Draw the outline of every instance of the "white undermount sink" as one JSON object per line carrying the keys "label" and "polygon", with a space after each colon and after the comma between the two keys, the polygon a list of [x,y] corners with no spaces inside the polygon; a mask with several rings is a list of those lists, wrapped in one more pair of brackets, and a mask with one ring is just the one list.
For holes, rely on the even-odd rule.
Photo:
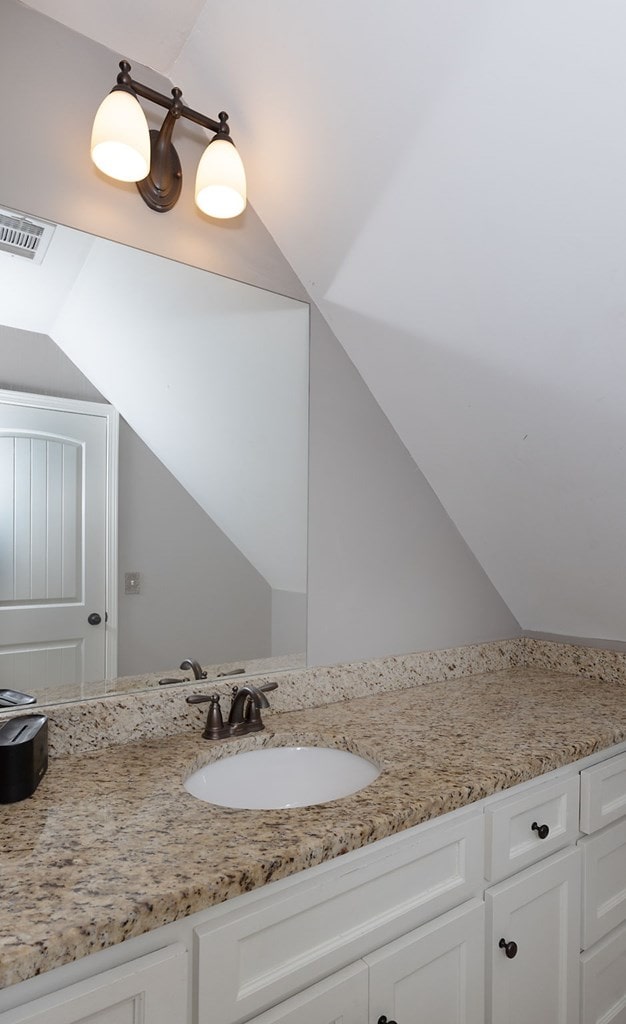
{"label": "white undermount sink", "polygon": [[326,802],[357,792],[375,780],[381,770],[369,760],[347,751],[329,748],[293,746],[289,747],[269,747],[236,754],[206,765],[187,778],[184,784],[190,794],[209,803],[232,808],[262,809],[303,807]]}

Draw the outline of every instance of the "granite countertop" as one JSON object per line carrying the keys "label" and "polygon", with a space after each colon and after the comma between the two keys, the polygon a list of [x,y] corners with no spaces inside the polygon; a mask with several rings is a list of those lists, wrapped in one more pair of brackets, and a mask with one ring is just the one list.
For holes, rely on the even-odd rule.
{"label": "granite countertop", "polygon": [[[28,801],[0,807],[0,870],[2,881],[2,913],[0,917],[0,987],[5,987],[333,857],[552,770],[626,739],[626,689],[622,683],[596,681],[537,669],[512,669],[295,711],[266,714],[267,731],[245,739],[208,743],[197,733],[143,741],[89,753],[55,758],[37,792]],[[380,777],[363,791],[334,802],[303,809],[251,811],[213,807],[187,794],[181,782],[191,771],[217,756],[269,744],[286,745],[295,741],[341,747],[369,756],[383,769]]]}

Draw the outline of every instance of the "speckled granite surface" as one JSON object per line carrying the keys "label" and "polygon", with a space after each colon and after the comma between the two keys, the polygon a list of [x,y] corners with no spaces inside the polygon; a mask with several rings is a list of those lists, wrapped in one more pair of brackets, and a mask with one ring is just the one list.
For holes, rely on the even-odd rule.
{"label": "speckled granite surface", "polygon": [[[345,699],[398,690],[445,679],[452,679],[511,667],[519,663],[519,639],[514,639],[441,650],[387,657],[370,661],[284,672],[273,675],[256,676],[250,680],[257,686],[274,679],[279,685],[270,698],[272,706],[276,711],[289,711],[333,703]],[[114,694],[101,699],[57,705],[46,711],[50,719],[50,750],[52,755],[89,752],[110,745],[197,731],[206,709],[185,705],[184,697],[191,693],[219,693],[226,709],[232,687],[248,681],[247,677],[239,676],[216,681],[202,680],[184,685],[152,688],[139,693]]]}
{"label": "speckled granite surface", "polygon": [[601,681],[626,682],[626,652],[565,643],[559,643],[527,637],[519,639],[518,650],[519,664],[532,668],[545,669],[579,675]]}
{"label": "speckled granite surface", "polygon": [[[515,666],[544,668],[603,680],[626,681],[626,652],[521,636],[512,639],[384,658],[369,662],[306,670],[305,654],[202,666],[209,679],[201,685],[209,686],[222,673],[235,668],[245,668],[248,678],[262,675],[267,679],[271,673],[287,671],[296,681],[311,678],[326,691],[337,683],[338,673],[347,672],[348,677],[356,671],[362,672],[366,664],[378,667],[379,679],[389,676],[397,665],[408,667],[414,680],[408,685],[416,685],[418,675],[426,681]],[[150,689],[158,689],[160,678],[167,677],[183,680],[190,675],[174,667],[163,671],[88,683],[48,687],[39,699],[47,703],[74,702],[105,696],[131,694]]]}
{"label": "speckled granite surface", "polygon": [[[328,859],[561,766],[626,739],[626,692],[623,685],[538,670],[512,669],[456,681],[449,680],[292,712],[266,713],[268,731],[254,738],[215,746],[202,741],[198,732],[56,758],[33,798],[0,809],[0,874],[2,881],[0,928],[0,987],[11,984]],[[384,769],[379,778],[365,790],[335,802],[304,809],[265,811],[238,811],[212,807],[186,794],[181,779],[230,745],[288,744],[297,741],[344,747],[369,755]]]}

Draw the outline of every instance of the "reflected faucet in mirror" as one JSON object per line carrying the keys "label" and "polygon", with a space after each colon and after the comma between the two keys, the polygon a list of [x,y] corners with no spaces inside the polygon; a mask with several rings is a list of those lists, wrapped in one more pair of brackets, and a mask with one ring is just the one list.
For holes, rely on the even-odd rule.
{"label": "reflected faucet in mirror", "polygon": [[197,660],[186,658],[181,663],[179,667],[184,671],[190,669],[193,671],[194,676],[194,680],[207,679],[207,672],[203,670]]}
{"label": "reflected faucet in mirror", "polygon": [[0,708],[15,708],[23,706],[32,705],[37,703],[37,698],[29,694],[5,688],[0,690]]}

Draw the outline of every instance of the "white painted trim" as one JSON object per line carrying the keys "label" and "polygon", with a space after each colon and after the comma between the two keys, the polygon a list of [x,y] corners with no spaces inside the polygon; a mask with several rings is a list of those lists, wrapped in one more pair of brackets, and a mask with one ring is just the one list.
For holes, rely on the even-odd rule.
{"label": "white painted trim", "polygon": [[107,487],[107,503],[106,514],[107,518],[106,539],[106,575],[105,588],[107,619],[105,630],[105,679],[115,679],[118,675],[118,492],[119,470],[119,413],[114,407],[107,405]]}
{"label": "white painted trim", "polygon": [[119,448],[119,414],[114,407],[106,403],[100,403],[25,392],[0,389],[0,402],[18,406],[66,412],[103,418],[106,422],[107,452],[106,517],[105,587],[107,619],[105,630],[105,679],[117,678],[118,618],[118,506]]}

